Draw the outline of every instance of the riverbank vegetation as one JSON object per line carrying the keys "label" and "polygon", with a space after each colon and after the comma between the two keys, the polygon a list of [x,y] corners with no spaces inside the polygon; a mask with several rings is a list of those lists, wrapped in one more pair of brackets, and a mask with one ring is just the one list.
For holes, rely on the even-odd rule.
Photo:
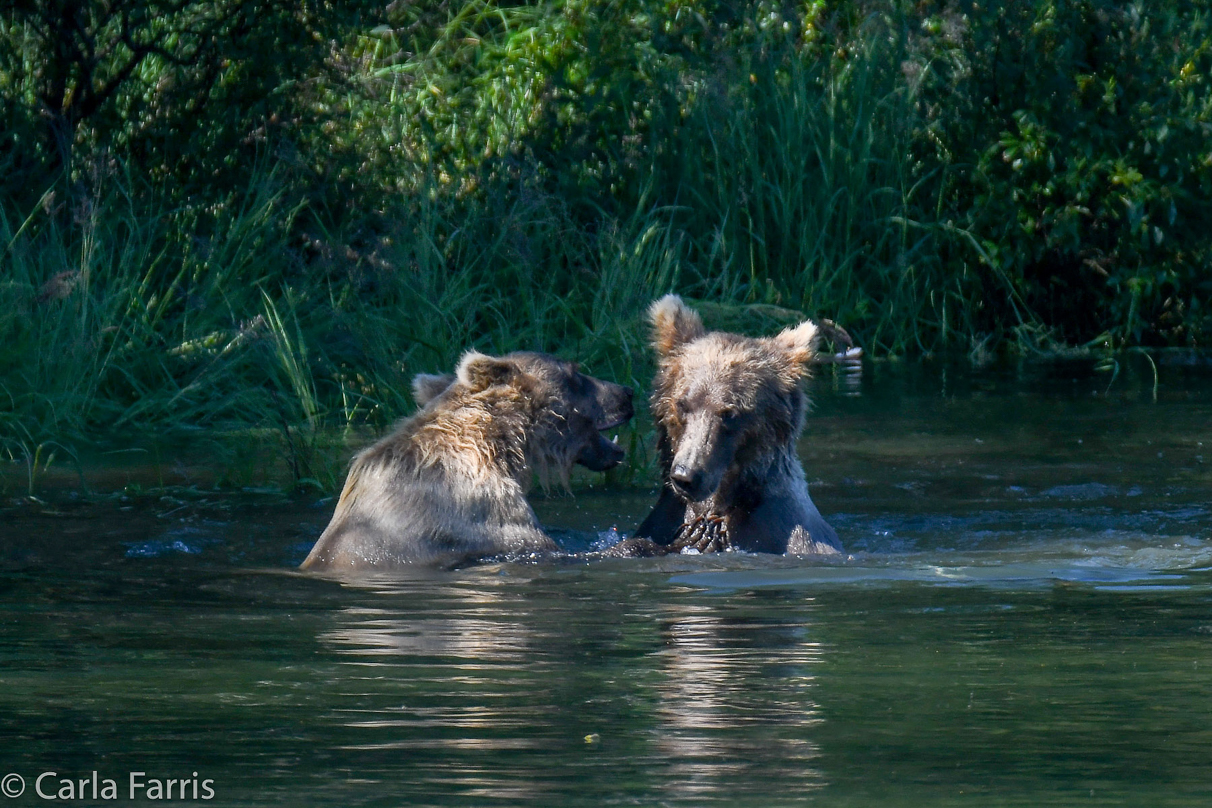
{"label": "riverbank vegetation", "polygon": [[449,369],[463,350],[543,349],[581,360],[594,373],[644,388],[651,372],[640,315],[651,298],[672,290],[732,312],[833,318],[874,358],[964,351],[980,361],[1016,351],[1205,345],[1212,333],[1212,16],[1203,3],[1123,4],[1100,0],[1012,0],[1007,3],[729,0],[284,2],[280,0],[18,0],[0,13],[0,442],[35,489],[39,468],[85,451],[236,434],[216,463],[232,465],[253,434],[274,447],[280,471],[328,490],[340,483],[343,433],[380,430],[408,411],[411,374]]}

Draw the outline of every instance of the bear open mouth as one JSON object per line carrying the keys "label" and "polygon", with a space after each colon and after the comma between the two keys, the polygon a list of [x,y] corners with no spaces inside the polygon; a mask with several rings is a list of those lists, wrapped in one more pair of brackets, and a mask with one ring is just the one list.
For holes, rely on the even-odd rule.
{"label": "bear open mouth", "polygon": [[[617,433],[610,438],[599,431],[589,443],[584,446],[575,458],[575,462],[594,471],[605,471],[618,465],[625,457],[625,451],[619,443]],[[608,424],[604,429],[612,429],[625,423],[628,419],[624,418]]]}
{"label": "bear open mouth", "polygon": [[575,462],[595,471],[604,471],[619,465],[625,459],[625,450],[619,445],[617,431],[611,436],[604,435],[603,432],[615,430],[627,423],[635,414],[628,395],[625,399],[617,403],[607,412],[594,419],[593,426],[597,433],[578,453]]}
{"label": "bear open mouth", "polygon": [[612,417],[608,416],[594,423],[594,427],[597,431],[602,432],[620,427],[631,419],[632,414],[624,412]]}

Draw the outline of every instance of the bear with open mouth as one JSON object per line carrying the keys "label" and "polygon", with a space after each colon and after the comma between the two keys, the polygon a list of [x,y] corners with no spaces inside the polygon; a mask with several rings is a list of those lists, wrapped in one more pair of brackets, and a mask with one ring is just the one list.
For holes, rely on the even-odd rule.
{"label": "bear with open mouth", "polygon": [[558,546],[542,529],[525,496],[533,475],[566,479],[574,463],[600,472],[618,465],[625,455],[621,447],[600,433],[624,424],[633,414],[632,389],[581,374],[576,365],[545,354],[520,351],[496,358],[472,351],[464,355],[454,375],[418,375],[412,385],[421,410],[399,424],[392,433],[355,456],[332,519],[301,567],[310,570],[380,569],[407,564],[454,566],[486,557],[558,552]]}
{"label": "bear with open mouth", "polygon": [[[658,503],[618,554],[740,551],[813,556],[837,555],[842,549],[834,530],[823,518],[810,497],[803,467],[796,451],[796,440],[802,431],[807,401],[800,383],[812,364],[831,360],[817,354],[818,344],[826,334],[844,345],[852,344],[843,330],[831,323],[806,321],[765,339],[705,330],[700,316],[672,294],[653,303],[649,313],[659,366],[650,403],[658,431],[658,448],[663,484]],[[859,349],[847,351],[845,361],[858,361]]]}

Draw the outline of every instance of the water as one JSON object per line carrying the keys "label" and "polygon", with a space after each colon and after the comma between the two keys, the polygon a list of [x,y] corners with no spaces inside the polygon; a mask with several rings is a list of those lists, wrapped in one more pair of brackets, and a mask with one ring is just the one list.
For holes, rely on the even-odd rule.
{"label": "water", "polygon": [[[671,805],[1207,805],[1212,797],[1212,473],[1212,384],[1203,371],[1162,366],[1156,403],[1150,369],[1128,368],[1114,380],[1076,363],[960,376],[943,368],[869,369],[859,396],[822,378],[803,451],[816,499],[851,551],[848,560],[824,564],[742,555],[483,566],[340,582],[292,572],[328,518],[331,503],[199,497],[9,509],[0,522],[0,774],[21,773],[28,789],[11,804],[41,804],[33,780],[52,770],[42,789],[57,794],[61,777],[113,779],[121,802],[129,801],[129,777],[210,781],[216,805]],[[636,525],[652,497],[592,491],[538,502],[540,513],[572,551],[603,543]]]}

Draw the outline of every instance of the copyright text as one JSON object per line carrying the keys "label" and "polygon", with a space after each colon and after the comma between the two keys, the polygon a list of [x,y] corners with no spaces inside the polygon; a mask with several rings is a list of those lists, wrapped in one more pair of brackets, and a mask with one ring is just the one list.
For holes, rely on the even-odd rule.
{"label": "copyright text", "polygon": [[[124,778],[101,777],[96,770],[83,777],[63,776],[54,771],[45,771],[33,777],[33,793],[40,799],[49,801],[102,800],[126,800],[207,801],[215,798],[214,779],[200,778],[198,772],[191,772],[188,777],[171,777],[149,776],[147,772],[133,770]],[[26,790],[26,778],[16,773],[9,773],[0,779],[0,793],[9,798],[19,798]]]}

